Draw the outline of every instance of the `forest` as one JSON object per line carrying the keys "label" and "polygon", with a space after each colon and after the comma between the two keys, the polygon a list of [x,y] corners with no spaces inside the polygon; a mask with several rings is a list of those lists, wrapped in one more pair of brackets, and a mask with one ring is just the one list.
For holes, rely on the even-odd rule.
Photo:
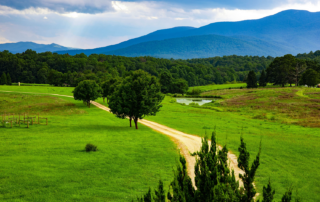
{"label": "forest", "polygon": [[[87,57],[84,53],[71,56],[67,54],[61,55],[49,52],[39,53],[31,50],[27,50],[22,53],[13,54],[8,51],[4,51],[0,52],[0,75],[5,74],[10,76],[12,82],[51,84],[57,86],[77,86],[80,81],[87,80],[95,80],[98,84],[110,77],[124,77],[128,75],[130,71],[141,69],[156,77],[160,78],[161,73],[165,72],[174,79],[182,79],[186,80],[189,86],[197,86],[210,84],[214,83],[219,84],[230,82],[241,82],[245,81],[249,71],[254,71],[258,79],[262,70],[266,69],[273,62],[275,58],[270,56],[266,57],[252,56],[239,56],[233,55],[229,56],[192,59],[185,60],[179,59],[165,59],[150,57],[129,57],[99,54],[93,54]],[[302,60],[313,61],[313,64],[320,65],[320,50],[314,52],[299,54],[295,57]]]}

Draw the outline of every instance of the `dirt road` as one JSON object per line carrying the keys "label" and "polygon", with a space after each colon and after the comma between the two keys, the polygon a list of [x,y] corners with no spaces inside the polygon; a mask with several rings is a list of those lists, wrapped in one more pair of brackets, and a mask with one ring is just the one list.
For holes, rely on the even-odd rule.
{"label": "dirt road", "polygon": [[[142,119],[143,120],[139,120],[140,123],[152,128],[152,129],[168,136],[177,144],[181,152],[185,156],[187,163],[188,173],[192,181],[195,186],[194,177],[195,177],[194,170],[195,163],[195,158],[190,155],[190,151],[192,153],[200,150],[201,144],[201,137],[184,133],[168,127],[157,123]],[[235,155],[230,152],[228,153],[229,167],[234,170],[237,181],[238,179],[241,187],[243,183],[239,179],[239,174],[245,173],[237,166],[238,164],[236,155]],[[96,102],[91,101],[92,104],[99,108],[108,112],[110,111],[110,109]],[[37,93],[32,94],[42,94],[59,96],[68,97],[72,98],[73,96],[55,94]],[[31,92],[17,92],[20,93],[33,93]],[[14,92],[12,91],[0,91],[1,92]],[[222,148],[219,146],[220,150]]]}
{"label": "dirt road", "polygon": [[[200,150],[201,144],[201,137],[196,136],[184,133],[168,127],[154,122],[142,119],[143,120],[139,120],[140,123],[145,125],[157,131],[170,137],[178,146],[181,152],[185,157],[187,162],[188,173],[191,178],[194,185],[195,185],[194,181],[195,173],[194,175],[195,157],[190,156],[190,152],[192,153]],[[237,166],[238,164],[236,155],[235,155],[230,152],[229,151],[228,156],[230,168],[234,170],[237,181],[238,179],[242,187],[242,182],[240,181],[238,177],[240,173],[243,174],[244,172]],[[99,108],[109,112],[110,109],[96,102],[91,101],[91,103]],[[222,148],[219,145],[220,149]]]}

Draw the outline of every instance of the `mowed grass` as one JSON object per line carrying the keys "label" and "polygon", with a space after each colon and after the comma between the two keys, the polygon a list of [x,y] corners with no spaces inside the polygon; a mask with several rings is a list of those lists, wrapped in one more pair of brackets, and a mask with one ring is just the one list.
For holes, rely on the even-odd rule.
{"label": "mowed grass", "polygon": [[[175,145],[168,137],[153,131],[143,125],[139,125],[139,131],[129,127],[129,121],[117,118],[113,115],[93,106],[89,109],[81,102],[75,101],[71,98],[55,97],[17,93],[0,93],[0,112],[14,113],[29,112],[29,114],[38,113],[42,116],[50,118],[48,125],[32,125],[29,129],[25,126],[10,128],[0,128],[0,154],[1,158],[0,169],[0,201],[130,201],[134,198],[146,192],[149,187],[155,187],[160,179],[164,180],[166,190],[173,177],[173,168],[176,164],[178,153]],[[98,151],[88,153],[83,150],[88,142],[98,146]],[[39,87],[39,91],[45,91]]]}
{"label": "mowed grass", "polygon": [[256,178],[257,192],[262,193],[263,186],[268,184],[269,177],[276,192],[275,198],[278,202],[286,190],[291,186],[298,190],[300,196],[306,201],[320,201],[320,188],[319,184],[320,178],[320,149],[319,145],[320,139],[320,129],[306,127],[290,124],[284,124],[280,122],[262,119],[255,119],[230,111],[218,112],[208,109],[195,108],[190,106],[185,106],[175,103],[169,103],[172,98],[166,97],[160,112],[155,116],[146,117],[149,120],[157,122],[187,133],[200,136],[204,136],[206,131],[209,135],[216,128],[218,143],[222,145],[227,144],[228,149],[237,155],[240,142],[240,135],[242,134],[246,143],[251,156],[251,162],[253,161],[259,149],[260,140],[262,140],[261,164],[257,172]]}

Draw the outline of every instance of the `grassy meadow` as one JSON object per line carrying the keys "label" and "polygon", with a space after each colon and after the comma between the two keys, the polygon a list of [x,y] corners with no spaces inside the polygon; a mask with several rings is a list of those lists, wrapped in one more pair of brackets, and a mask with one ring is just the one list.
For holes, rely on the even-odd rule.
{"label": "grassy meadow", "polygon": [[[262,193],[262,188],[270,178],[272,185],[276,190],[275,200],[279,201],[286,189],[292,186],[297,190],[304,201],[320,201],[320,171],[319,167],[320,161],[320,150],[319,143],[320,139],[319,116],[320,112],[319,108],[320,90],[312,88],[294,88],[227,89],[202,93],[205,95],[218,95],[224,98],[212,103],[205,104],[203,108],[182,105],[174,102],[172,97],[166,97],[160,112],[155,116],[146,117],[146,119],[160,123],[184,132],[200,136],[211,133],[216,127],[218,142],[222,145],[226,144],[231,152],[238,154],[238,147],[240,143],[240,135],[243,134],[252,162],[258,151],[260,140],[262,140],[261,164],[257,172],[256,183],[258,192]],[[16,87],[0,86],[0,90],[7,90],[72,95],[72,88],[44,87]],[[91,117],[90,120],[100,122],[100,115],[90,116],[92,110],[98,110],[96,113],[106,113],[95,108],[89,109],[79,102],[75,102],[69,97],[69,101],[76,104],[79,118],[85,116]],[[103,115],[104,118],[118,123],[121,128],[127,128],[127,121],[115,119],[112,115]],[[165,152],[171,151],[171,155],[176,155],[173,144]],[[125,132],[119,130],[118,135],[124,136]],[[151,134],[152,132],[141,126],[141,128]],[[157,138],[168,139],[155,134]],[[174,158],[171,158],[171,165],[174,165]],[[78,147],[82,146],[87,142],[83,141]],[[72,134],[71,128],[67,134]],[[97,101],[102,103],[102,98]],[[171,169],[167,174],[169,177]],[[156,168],[154,172],[160,170]],[[145,188],[150,185],[145,184]],[[83,115],[81,110],[85,111]],[[153,183],[156,184],[156,178]]]}
{"label": "grassy meadow", "polygon": [[232,84],[223,84],[213,85],[197,86],[193,87],[189,87],[188,92],[192,92],[193,88],[196,89],[198,89],[202,91],[200,92],[205,92],[209,91],[225,89],[234,88],[246,87],[247,84],[245,83],[236,83]]}
{"label": "grassy meadow", "polygon": [[[318,98],[320,91],[316,89],[292,88],[278,88],[276,89],[260,89],[248,90],[246,89],[213,91],[224,98],[214,103],[204,104],[222,109],[222,111],[186,106],[172,102],[173,98],[167,97],[163,102],[163,106],[157,116],[147,117],[148,120],[154,121],[187,133],[203,136],[207,133],[211,133],[216,127],[218,142],[221,144],[226,144],[233,153],[238,154],[238,147],[240,143],[240,135],[243,134],[246,143],[251,156],[252,162],[258,151],[260,140],[262,140],[261,164],[257,172],[256,183],[258,192],[262,193],[262,187],[267,184],[270,177],[273,186],[276,190],[276,200],[279,200],[288,187],[293,186],[295,190],[298,188],[299,195],[306,201],[320,201],[320,171],[319,167],[320,161],[320,131],[318,123],[320,113]],[[298,94],[303,89],[303,95],[308,97],[303,97]],[[303,124],[310,121],[310,126]],[[249,95],[254,98],[245,97]],[[271,106],[275,106],[274,110]]]}
{"label": "grassy meadow", "polygon": [[[147,127],[140,125],[138,130],[129,127],[129,121],[120,119],[94,106],[87,108],[82,102],[76,101],[72,98],[16,93],[6,93],[0,92],[0,112],[13,113],[27,113],[31,115],[39,113],[41,117],[49,117],[48,125],[33,125],[28,128],[24,125],[11,127],[0,127],[0,201],[129,201],[147,191],[150,186],[155,188],[160,178],[164,181],[166,190],[173,177],[173,168],[176,164],[178,153],[175,145],[168,137],[153,131]],[[31,91],[45,93],[70,93],[71,88],[23,87],[5,87],[1,86],[1,90]],[[98,152],[85,152],[84,148],[88,142],[98,146]]]}

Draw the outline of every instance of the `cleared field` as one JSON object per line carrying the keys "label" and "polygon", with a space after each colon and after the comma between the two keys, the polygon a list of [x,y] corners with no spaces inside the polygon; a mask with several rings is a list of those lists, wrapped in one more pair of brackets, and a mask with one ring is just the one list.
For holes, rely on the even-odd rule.
{"label": "cleared field", "polygon": [[[155,188],[160,178],[165,181],[165,189],[173,177],[172,169],[176,164],[178,153],[175,145],[168,137],[155,132],[141,124],[138,130],[128,127],[128,120],[117,119],[113,115],[93,106],[89,109],[81,102],[75,101],[71,98],[55,97],[43,95],[34,95],[18,93],[0,93],[0,112],[15,113],[29,112],[31,114],[38,113],[42,116],[49,118],[49,125],[32,125],[28,130],[25,126],[10,128],[0,128],[0,154],[1,158],[0,171],[0,201],[129,201],[145,192],[150,186]],[[85,153],[84,148],[87,143],[98,145],[98,152]]]}
{"label": "cleared field", "polygon": [[245,83],[236,83],[234,84],[223,84],[211,85],[201,86],[189,87],[188,92],[190,92],[194,89],[198,89],[202,91],[203,92],[215,90],[225,89],[234,88],[246,87],[248,85]]}
{"label": "cleared field", "polygon": [[[184,106],[176,103],[172,103],[172,98],[166,97],[163,103],[163,107],[157,116],[147,117],[147,119],[190,134],[204,136],[206,131],[210,133],[216,127],[218,142],[220,144],[227,144],[228,148],[237,155],[240,139],[240,135],[243,134],[252,161],[258,151],[259,144],[262,137],[262,145],[261,164],[257,172],[256,183],[258,192],[262,193],[262,187],[267,184],[270,177],[273,186],[276,190],[276,200],[279,201],[282,195],[291,185],[298,189],[300,195],[304,201],[320,201],[320,188],[319,184],[320,178],[319,160],[320,152],[319,142],[320,140],[320,128],[303,127],[298,125],[280,123],[282,122],[263,119],[255,119],[232,110],[228,111],[222,103],[223,112],[218,112],[214,110],[197,108],[190,106]],[[247,111],[240,106],[240,110]],[[227,99],[221,102],[229,102]],[[245,113],[250,115],[250,112]]]}

